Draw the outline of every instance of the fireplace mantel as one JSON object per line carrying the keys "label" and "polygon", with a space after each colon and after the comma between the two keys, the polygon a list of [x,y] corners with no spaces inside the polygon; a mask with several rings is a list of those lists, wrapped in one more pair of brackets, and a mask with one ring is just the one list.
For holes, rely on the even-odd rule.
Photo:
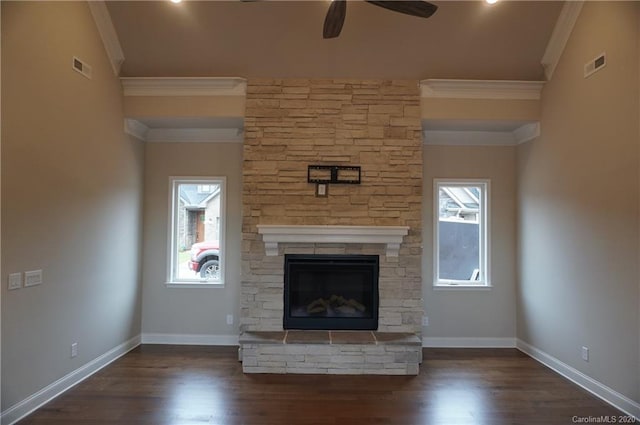
{"label": "fireplace mantel", "polygon": [[397,257],[404,236],[408,234],[409,226],[353,226],[305,225],[257,225],[258,233],[262,235],[267,256],[278,256],[278,243],[348,243],[371,244],[385,244],[387,257]]}

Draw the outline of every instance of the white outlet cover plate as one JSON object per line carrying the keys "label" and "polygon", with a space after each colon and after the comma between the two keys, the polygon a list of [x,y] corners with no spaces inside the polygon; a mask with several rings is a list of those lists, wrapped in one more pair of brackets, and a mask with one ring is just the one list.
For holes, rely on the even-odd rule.
{"label": "white outlet cover plate", "polygon": [[584,361],[589,361],[589,350],[588,348],[583,346],[581,350],[581,356]]}
{"label": "white outlet cover plate", "polygon": [[35,270],[33,271],[26,271],[25,274],[25,287],[33,286],[42,284],[42,270]]}
{"label": "white outlet cover plate", "polygon": [[22,277],[21,273],[13,273],[9,275],[8,284],[8,290],[13,290],[20,289],[22,286]]}

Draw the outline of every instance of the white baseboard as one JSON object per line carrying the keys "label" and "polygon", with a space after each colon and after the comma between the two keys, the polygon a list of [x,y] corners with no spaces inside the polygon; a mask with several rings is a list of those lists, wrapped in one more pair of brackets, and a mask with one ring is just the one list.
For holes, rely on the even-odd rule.
{"label": "white baseboard", "polygon": [[235,346],[239,345],[239,335],[222,335],[200,334],[174,334],[152,333],[142,333],[142,344],[159,344],[182,345],[210,345],[231,346]]}
{"label": "white baseboard", "polygon": [[519,350],[563,376],[591,393],[604,401],[629,415],[631,415],[640,421],[640,404],[619,393],[611,388],[590,377],[537,348],[517,338],[516,346]]}
{"label": "white baseboard", "polygon": [[481,337],[477,338],[473,337],[463,337],[459,338],[455,337],[423,337],[423,347],[436,348],[516,348],[516,338],[487,338]]}
{"label": "white baseboard", "polygon": [[133,349],[140,345],[141,340],[140,335],[138,335],[112,349],[61,378],[27,398],[15,404],[2,413],[0,423],[3,425],[11,425],[15,423],[51,400],[89,377]]}

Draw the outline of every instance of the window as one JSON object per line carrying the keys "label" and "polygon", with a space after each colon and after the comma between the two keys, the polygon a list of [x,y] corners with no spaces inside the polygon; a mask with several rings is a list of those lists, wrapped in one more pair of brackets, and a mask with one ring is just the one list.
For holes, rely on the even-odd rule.
{"label": "window", "polygon": [[201,185],[197,185],[197,189],[198,193],[210,193],[216,190],[217,185],[211,185],[209,184],[205,185],[199,184]]}
{"label": "window", "polygon": [[170,204],[171,210],[169,228],[168,283],[180,285],[190,284],[205,285],[222,285],[224,281],[224,231],[225,179],[220,177],[212,178],[205,178],[171,177],[170,182]]}
{"label": "window", "polygon": [[490,286],[489,259],[489,222],[488,218],[489,180],[445,180],[435,179],[434,187],[434,286]]}

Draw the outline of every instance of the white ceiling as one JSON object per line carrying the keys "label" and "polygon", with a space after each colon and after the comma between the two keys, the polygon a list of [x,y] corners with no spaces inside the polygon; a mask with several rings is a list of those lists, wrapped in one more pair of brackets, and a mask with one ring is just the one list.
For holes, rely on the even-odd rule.
{"label": "white ceiling", "polygon": [[358,0],[349,1],[345,25],[339,38],[327,40],[322,39],[322,26],[329,1],[185,1],[177,5],[166,1],[108,1],[107,6],[124,52],[125,60],[122,67],[122,76],[149,77],[184,76],[213,76],[315,78],[399,78],[417,79],[438,78],[473,79],[542,80],[544,76],[540,62],[562,6],[560,1],[503,1],[491,6],[482,1],[435,1],[440,8],[429,20],[395,13]]}

